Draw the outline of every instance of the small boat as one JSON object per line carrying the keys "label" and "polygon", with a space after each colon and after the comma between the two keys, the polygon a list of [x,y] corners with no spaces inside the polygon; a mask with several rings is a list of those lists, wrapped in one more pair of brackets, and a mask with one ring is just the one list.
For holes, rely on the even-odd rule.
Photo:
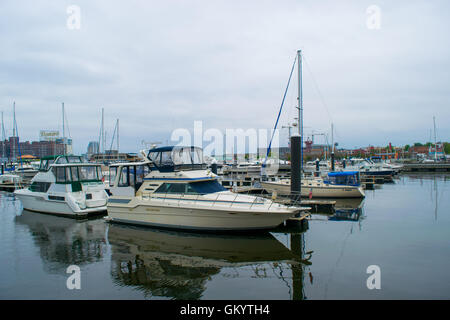
{"label": "small boat", "polygon": [[21,185],[22,181],[21,177],[17,175],[13,174],[2,174],[4,175],[0,175],[0,190],[12,192],[19,186]]}
{"label": "small boat", "polygon": [[197,147],[168,146],[150,149],[144,162],[136,163],[127,163],[111,165],[111,195],[107,205],[108,215],[107,220],[115,222],[178,229],[212,231],[231,231],[269,229],[278,226],[301,211],[301,207],[281,205],[266,198],[234,193],[225,189],[217,180],[217,175],[208,170],[203,162],[203,154],[202,149]]}
{"label": "small boat", "polygon": [[[347,171],[345,172],[329,172],[326,178],[307,177],[302,178],[301,185],[301,197],[320,198],[361,198],[366,196],[359,180],[359,173],[356,171]],[[291,194],[290,187],[291,183],[290,179],[282,179],[278,181],[262,181],[261,186],[268,191],[274,193],[275,191],[277,195],[286,196]]]}
{"label": "small boat", "polygon": [[31,165],[27,164],[25,164],[23,165],[17,166],[15,169],[15,174],[21,176],[24,181],[28,181],[28,182],[38,173],[38,169],[37,169]]}
{"label": "small boat", "polygon": [[349,160],[350,163],[346,164],[344,171],[348,170],[359,171],[361,175],[372,176],[382,175],[385,176],[392,176],[395,172],[395,170],[390,168],[384,168],[380,165],[374,163],[366,159],[358,159],[354,158]]}
{"label": "small boat", "polygon": [[28,188],[16,190],[14,193],[22,203],[23,207],[27,210],[66,216],[80,217],[84,217],[90,214],[104,213],[106,209],[107,196],[101,175],[100,165],[85,162],[82,157],[71,155],[69,156],[52,156],[42,158],[40,164],[39,171],[31,181],[31,185]]}

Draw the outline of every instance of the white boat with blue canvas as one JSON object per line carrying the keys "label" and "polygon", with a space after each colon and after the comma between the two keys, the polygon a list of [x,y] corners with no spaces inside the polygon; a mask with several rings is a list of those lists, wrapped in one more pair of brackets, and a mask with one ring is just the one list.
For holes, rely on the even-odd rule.
{"label": "white boat with blue canvas", "polygon": [[301,211],[301,207],[281,205],[265,198],[234,193],[227,190],[218,182],[217,175],[206,169],[203,159],[202,149],[195,147],[169,146],[156,148],[149,151],[144,162],[118,164],[110,166],[111,195],[107,204],[108,215],[107,219],[115,222],[178,229],[214,231],[232,231],[266,229],[274,228]]}
{"label": "white boat with blue canvas", "polygon": [[[329,172],[325,178],[313,177],[303,177],[301,183],[301,197],[320,198],[361,198],[365,197],[365,194],[361,184],[358,171],[346,171],[342,172]],[[287,196],[291,194],[290,179],[281,179],[277,181],[262,181],[261,186],[268,191],[283,196]]]}

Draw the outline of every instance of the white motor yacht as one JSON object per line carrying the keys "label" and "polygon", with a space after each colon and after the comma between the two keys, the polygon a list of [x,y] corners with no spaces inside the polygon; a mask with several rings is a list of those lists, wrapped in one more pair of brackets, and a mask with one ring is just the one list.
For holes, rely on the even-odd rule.
{"label": "white motor yacht", "polygon": [[102,180],[100,166],[97,164],[87,163],[79,156],[52,156],[42,158],[39,171],[31,181],[31,185],[28,188],[16,190],[14,193],[21,201],[24,208],[28,210],[67,216],[85,216],[89,214],[101,213],[106,211],[107,194]]}
{"label": "white motor yacht", "polygon": [[226,190],[217,180],[217,176],[207,169],[203,163],[202,148],[193,147],[170,146],[151,149],[147,155],[145,162],[116,164],[110,166],[111,195],[108,201],[108,220],[116,222],[179,229],[212,231],[219,230],[227,231],[265,229],[274,228],[301,211],[301,207],[281,205],[265,198],[239,194]]}

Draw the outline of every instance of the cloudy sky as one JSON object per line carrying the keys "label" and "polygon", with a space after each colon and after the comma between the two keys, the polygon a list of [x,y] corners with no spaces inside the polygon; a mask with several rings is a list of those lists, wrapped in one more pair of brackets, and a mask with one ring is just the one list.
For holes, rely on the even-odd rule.
{"label": "cloudy sky", "polygon": [[[4,113],[7,135],[12,135],[12,105],[15,100],[18,127],[21,140],[37,140],[41,129],[61,129],[61,102],[65,103],[69,129],[76,153],[85,153],[88,141],[98,140],[102,106],[105,110],[107,138],[109,145],[116,118],[120,118],[120,142],[122,151],[134,152],[141,148],[141,141],[168,141],[174,129],[181,128],[193,129],[194,120],[203,120],[203,128],[244,128],[273,128],[289,74],[297,49],[304,51],[303,77],[305,133],[329,133],[332,121],[335,128],[335,140],[345,147],[410,143],[429,140],[435,115],[438,140],[449,140],[450,92],[449,1],[300,1],[229,1],[204,0],[200,1],[80,1],[47,1],[3,0],[0,5],[0,108]],[[287,95],[280,126],[292,122],[296,114],[296,76]],[[67,24],[74,26],[68,8],[75,4],[80,10],[80,28],[70,29]],[[373,14],[366,9],[375,4],[380,10],[379,29],[373,28]],[[323,136],[316,136],[317,143],[323,141]],[[281,137],[288,136],[285,128]]]}

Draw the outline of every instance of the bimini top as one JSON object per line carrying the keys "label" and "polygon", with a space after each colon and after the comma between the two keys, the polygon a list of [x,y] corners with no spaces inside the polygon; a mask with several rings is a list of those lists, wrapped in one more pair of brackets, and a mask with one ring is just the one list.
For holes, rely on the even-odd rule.
{"label": "bimini top", "polygon": [[330,177],[337,176],[335,177],[342,176],[352,176],[359,173],[358,171],[344,171],[340,172],[329,172],[328,175]]}
{"label": "bimini top", "polygon": [[329,184],[336,185],[360,186],[360,179],[359,172],[357,171],[344,171],[340,172],[329,172],[328,175],[326,182],[324,179],[324,182]]}
{"label": "bimini top", "polygon": [[203,161],[203,152],[201,148],[192,146],[166,146],[164,147],[160,147],[149,150],[147,157],[151,161],[153,166],[160,172],[167,172],[183,170],[197,170],[206,169],[206,165]]}

